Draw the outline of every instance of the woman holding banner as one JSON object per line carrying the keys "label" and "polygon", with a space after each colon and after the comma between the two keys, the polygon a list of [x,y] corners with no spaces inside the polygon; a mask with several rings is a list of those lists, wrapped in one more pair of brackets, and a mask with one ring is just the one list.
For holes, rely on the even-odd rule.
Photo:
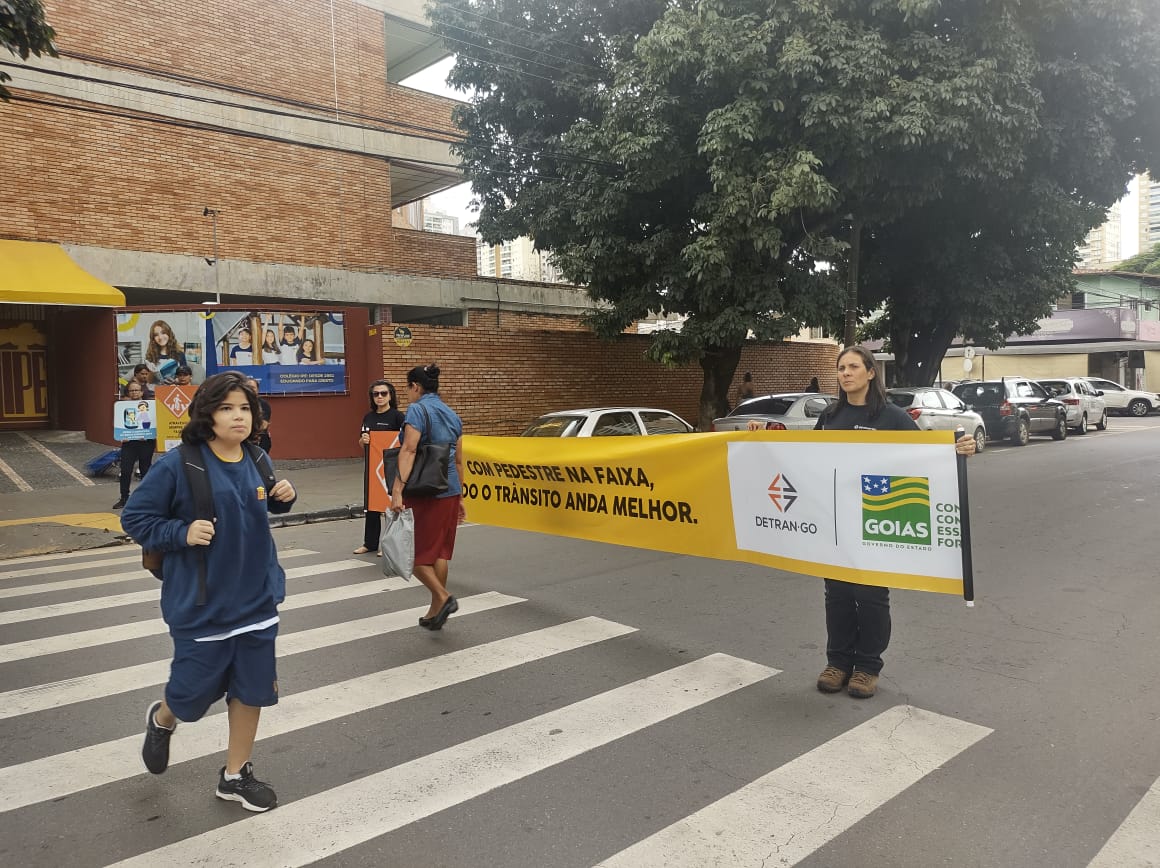
{"label": "woman holding banner", "polygon": [[[889,644],[891,628],[888,588],[825,579],[825,604],[827,635],[827,665],[817,680],[817,690],[834,694],[845,688],[851,697],[869,698],[875,695],[880,672],[883,666],[882,655]],[[899,431],[919,430],[917,424],[906,412],[889,401],[871,352],[861,346],[851,346],[841,351],[836,362],[841,393],[838,401],[819,418],[814,430]],[[976,451],[972,434],[964,434],[954,444],[958,454],[969,456]]]}
{"label": "woman holding banner", "polygon": [[398,472],[392,486],[391,511],[398,512],[404,508],[403,489],[412,469],[420,442],[451,445],[448,467],[448,488],[444,493],[431,497],[411,497],[406,504],[414,513],[414,574],[432,595],[428,614],[418,620],[421,627],[440,631],[449,616],[458,610],[458,602],[446,589],[449,565],[453,551],[458,523],[466,518],[460,492],[464,470],[464,460],[462,448],[462,420],[438,395],[440,368],[433,364],[412,368],[407,375],[407,388],[410,404],[407,411],[398,463]]}
{"label": "woman holding banner", "polygon": [[[394,387],[386,380],[380,379],[373,382],[369,388],[370,410],[363,418],[359,442],[365,449],[371,443],[370,431],[401,431],[405,415],[398,410],[397,397]],[[365,509],[363,544],[354,550],[354,554],[363,554],[378,550],[381,531],[381,512]],[[366,470],[369,475],[369,466]]]}

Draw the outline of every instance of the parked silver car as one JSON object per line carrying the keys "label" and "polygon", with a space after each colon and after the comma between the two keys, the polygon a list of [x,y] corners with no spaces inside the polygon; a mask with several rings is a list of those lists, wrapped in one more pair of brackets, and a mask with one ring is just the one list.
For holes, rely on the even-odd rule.
{"label": "parked silver car", "polygon": [[581,437],[649,435],[683,433],[694,433],[694,427],[675,414],[663,409],[635,407],[605,407],[552,412],[537,419],[521,435],[527,437]]}
{"label": "parked silver car", "polygon": [[1103,397],[1109,412],[1142,417],[1154,410],[1160,409],[1160,395],[1151,392],[1129,389],[1113,381],[1096,377],[1083,377],[1087,382],[1093,385],[1095,389],[1104,392]]}
{"label": "parked silver car", "polygon": [[801,430],[814,428],[818,418],[829,406],[837,401],[837,397],[816,393],[784,393],[752,398],[740,403],[729,415],[713,420],[711,431],[728,431],[747,430],[749,421],[755,420],[761,423],[766,430]]}
{"label": "parked silver car", "polygon": [[1108,412],[1103,392],[1090,383],[1086,378],[1076,377],[1063,377],[1038,381],[1052,397],[1062,402],[1067,408],[1067,423],[1077,434],[1086,434],[1089,424],[1094,424],[1099,431],[1107,430]]}
{"label": "parked silver car", "polygon": [[975,438],[977,452],[982,452],[986,446],[987,436],[985,424],[981,415],[969,409],[963,401],[947,390],[935,387],[899,387],[886,390],[889,400],[906,411],[921,430],[953,430],[960,428]]}

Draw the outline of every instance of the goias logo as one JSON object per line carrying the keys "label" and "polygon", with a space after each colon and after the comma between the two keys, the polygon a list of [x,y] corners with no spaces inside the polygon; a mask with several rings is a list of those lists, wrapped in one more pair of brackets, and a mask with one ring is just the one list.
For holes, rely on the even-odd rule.
{"label": "goias logo", "polygon": [[863,540],[871,542],[919,545],[931,545],[931,518],[928,477],[862,475],[862,504]]}

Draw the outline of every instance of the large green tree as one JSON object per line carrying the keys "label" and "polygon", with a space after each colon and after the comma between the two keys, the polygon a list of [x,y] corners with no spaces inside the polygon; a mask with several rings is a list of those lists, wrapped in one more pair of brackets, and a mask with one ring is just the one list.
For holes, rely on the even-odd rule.
{"label": "large green tree", "polygon": [[[724,410],[727,389],[746,337],[776,338],[831,317],[841,308],[843,275],[860,262],[841,250],[866,235],[868,258],[882,227],[900,227],[907,216],[938,205],[949,189],[981,184],[992,189],[1021,184],[1029,150],[1049,139],[1040,120],[1045,98],[1037,44],[1026,23],[1037,13],[1065,22],[1079,0],[1045,0],[1022,4],[978,0],[956,3],[952,17],[937,0],[643,0],[560,5],[549,0],[436,0],[429,9],[435,25],[458,55],[449,81],[473,95],[456,117],[466,135],[459,154],[481,205],[479,229],[489,242],[525,234],[554,253],[565,274],[604,304],[593,325],[609,337],[651,310],[688,315],[683,332],[658,332],[650,352],[656,360],[698,361],[706,373],[701,399],[701,423]],[[823,259],[849,268],[818,269]],[[1077,131],[1057,130],[1055,142]]]}
{"label": "large green tree", "polygon": [[[26,60],[30,55],[44,55],[57,56],[53,40],[55,33],[46,21],[41,0],[0,0],[0,47]],[[11,76],[0,70],[0,100],[9,101],[11,95],[3,83],[11,80]]]}

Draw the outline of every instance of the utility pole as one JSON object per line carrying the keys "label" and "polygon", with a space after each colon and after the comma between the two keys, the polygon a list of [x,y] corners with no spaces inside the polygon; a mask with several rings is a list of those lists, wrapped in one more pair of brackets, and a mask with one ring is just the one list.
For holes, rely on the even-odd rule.
{"label": "utility pole", "polygon": [[218,267],[217,232],[217,219],[221,209],[212,209],[207,206],[203,207],[203,217],[212,217],[212,259],[208,258],[205,261],[214,268],[215,280],[215,300],[212,302],[203,302],[206,304],[220,304],[220,271]]}

